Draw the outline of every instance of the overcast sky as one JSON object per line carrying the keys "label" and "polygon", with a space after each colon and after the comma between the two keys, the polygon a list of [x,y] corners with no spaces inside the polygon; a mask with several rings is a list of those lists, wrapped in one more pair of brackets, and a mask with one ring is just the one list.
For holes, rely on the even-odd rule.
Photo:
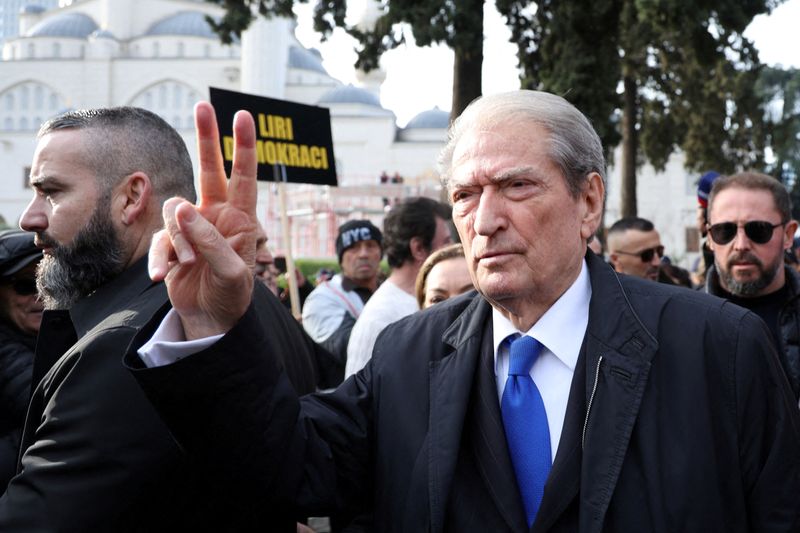
{"label": "overcast sky", "polygon": [[[421,49],[411,44],[383,54],[381,63],[387,75],[381,94],[382,105],[396,113],[399,125],[403,126],[417,113],[437,106],[448,111],[451,104],[453,54],[448,48],[439,46]],[[767,16],[756,17],[744,34],[756,43],[762,61],[770,65],[800,66],[800,0],[788,0]],[[487,2],[485,9],[485,35],[483,78],[483,93],[489,94],[519,87],[515,45],[508,42],[510,32],[491,2]],[[318,48],[322,52],[324,65],[330,74],[346,83],[357,84],[353,66],[356,57],[353,47],[354,41],[341,30],[337,30],[329,41],[322,44],[311,26],[309,5],[298,5],[298,37],[305,46]],[[364,10],[364,0],[350,1],[349,22],[356,22],[359,13]]]}

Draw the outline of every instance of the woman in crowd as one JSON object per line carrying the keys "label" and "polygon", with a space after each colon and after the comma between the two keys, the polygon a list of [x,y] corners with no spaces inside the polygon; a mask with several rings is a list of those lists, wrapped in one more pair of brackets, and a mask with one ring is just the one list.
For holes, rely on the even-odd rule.
{"label": "woman in crowd", "polygon": [[425,309],[436,303],[473,289],[472,281],[468,270],[462,244],[452,244],[436,251],[429,256],[423,264],[416,279],[416,296],[420,309]]}
{"label": "woman in crowd", "polygon": [[38,299],[35,280],[35,269],[42,256],[41,252],[34,244],[34,234],[16,230],[8,230],[0,233],[0,492],[4,491],[6,486],[16,470],[16,463],[22,428],[31,392],[31,378],[36,337],[41,323],[43,307]]}

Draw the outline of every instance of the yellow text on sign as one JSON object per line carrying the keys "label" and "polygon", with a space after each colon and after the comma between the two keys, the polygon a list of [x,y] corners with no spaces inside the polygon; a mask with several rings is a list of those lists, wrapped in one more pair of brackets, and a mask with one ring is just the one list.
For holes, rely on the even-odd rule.
{"label": "yellow text on sign", "polygon": [[[308,168],[322,170],[327,170],[329,166],[327,148],[322,146],[312,146],[301,144],[256,140],[256,148],[258,163],[272,165],[277,163],[291,167]],[[234,142],[232,136],[224,136],[223,140],[225,160],[232,162]]]}
{"label": "yellow text on sign", "polygon": [[258,113],[257,117],[259,137],[290,141],[294,139],[292,119],[288,117]]}

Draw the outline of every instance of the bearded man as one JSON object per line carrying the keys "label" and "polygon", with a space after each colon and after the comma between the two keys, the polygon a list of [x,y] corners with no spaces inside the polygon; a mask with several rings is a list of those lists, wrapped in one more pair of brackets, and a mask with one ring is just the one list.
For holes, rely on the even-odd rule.
{"label": "bearded man", "polygon": [[714,182],[709,199],[709,244],[714,254],[714,264],[709,270],[704,291],[724,298],[759,315],[767,325],[779,354],[782,365],[796,398],[800,398],[800,278],[794,270],[784,265],[784,252],[790,249],[799,224],[791,217],[791,200],[787,189],[780,181],[766,175],[750,171],[719,178]]}
{"label": "bearded man", "polygon": [[[220,513],[217,504],[227,500],[207,471],[186,458],[121,362],[121,355],[146,322],[168,308],[165,284],[152,282],[147,273],[148,251],[153,234],[163,227],[162,204],[171,196],[195,199],[192,163],[181,136],[159,116],[140,108],[121,108],[69,111],[45,123],[40,130],[29,179],[34,195],[21,218],[20,226],[36,234],[35,243],[45,253],[37,272],[37,283],[45,308],[34,364],[32,399],[27,414],[17,471],[0,503],[0,532],[109,531],[235,531],[275,527],[274,516],[262,523],[262,517],[245,509],[233,516]],[[312,376],[300,389],[314,390],[311,363],[299,353],[293,360],[294,369],[308,361],[308,369],[291,374]],[[291,317],[285,317],[287,335],[300,332]],[[286,528],[295,531],[294,520],[287,517]]]}

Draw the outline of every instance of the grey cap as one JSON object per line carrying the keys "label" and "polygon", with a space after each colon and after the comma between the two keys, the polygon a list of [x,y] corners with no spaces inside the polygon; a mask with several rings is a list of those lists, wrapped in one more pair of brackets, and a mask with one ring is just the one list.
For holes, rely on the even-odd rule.
{"label": "grey cap", "polygon": [[0,233],[0,277],[8,277],[16,273],[28,265],[42,257],[42,251],[34,245],[34,233],[17,230],[5,230]]}

